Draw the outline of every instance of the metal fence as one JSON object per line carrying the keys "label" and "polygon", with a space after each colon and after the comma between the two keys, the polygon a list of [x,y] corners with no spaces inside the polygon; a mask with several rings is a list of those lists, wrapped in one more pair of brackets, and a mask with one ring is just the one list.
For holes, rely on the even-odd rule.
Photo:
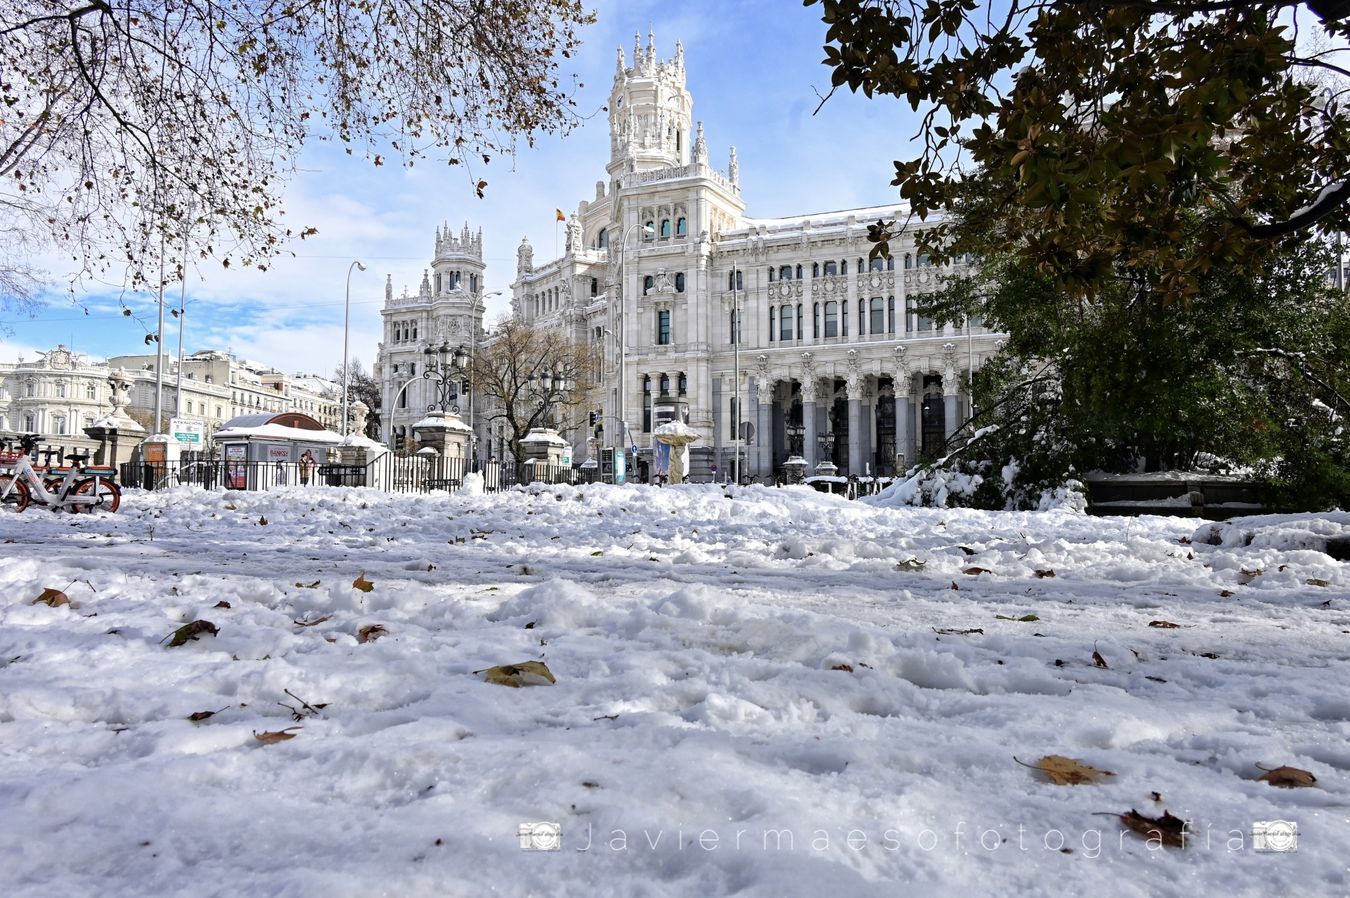
{"label": "metal fence", "polygon": [[598,468],[561,465],[477,463],[464,459],[386,454],[365,465],[317,464],[310,466],[292,462],[229,461],[222,460],[175,463],[124,463],[119,469],[121,485],[153,490],[187,484],[243,490],[263,490],[299,485],[356,486],[411,493],[439,490],[454,492],[462,488],[467,473],[481,474],[485,491],[497,491],[528,483],[571,484],[593,483],[600,479]]}

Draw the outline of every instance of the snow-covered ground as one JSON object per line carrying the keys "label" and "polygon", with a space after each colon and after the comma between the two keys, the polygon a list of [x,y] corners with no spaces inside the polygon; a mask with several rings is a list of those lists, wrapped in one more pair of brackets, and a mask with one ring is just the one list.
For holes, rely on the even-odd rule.
{"label": "snow-covered ground", "polygon": [[[1248,519],[1212,528],[1195,520],[871,507],[800,489],[590,487],[485,495],[402,496],[342,489],[131,494],[118,515],[0,514],[0,896],[599,896],[1350,895],[1350,570],[1321,551],[1327,536],[1350,533],[1350,514]],[[1190,821],[1185,849],[1152,846],[1113,817],[1131,810]],[[1098,785],[1056,785],[1025,765],[1059,754],[1116,774]],[[543,659],[557,683],[509,689],[475,671]],[[1254,821],[1297,822],[1297,852],[1256,852]],[[561,824],[561,851],[522,851],[517,831],[523,821]],[[1256,777],[1283,764],[1313,772],[1315,787],[1279,790]],[[209,620],[219,631],[171,648],[166,638],[191,620]],[[46,587],[63,591],[70,605],[31,604]],[[290,728],[295,738],[265,745],[253,735]],[[357,634],[375,624],[387,632],[363,643]]]}

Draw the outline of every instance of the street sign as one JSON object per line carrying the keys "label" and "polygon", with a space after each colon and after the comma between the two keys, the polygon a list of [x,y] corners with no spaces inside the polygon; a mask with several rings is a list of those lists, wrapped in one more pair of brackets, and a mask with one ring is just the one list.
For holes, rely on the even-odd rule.
{"label": "street sign", "polygon": [[202,422],[179,418],[171,418],[170,423],[170,434],[180,443],[189,444],[195,447],[200,447],[204,441],[204,426]]}
{"label": "street sign", "polygon": [[633,457],[637,457],[639,453],[639,447],[634,443],[631,448],[631,453],[630,453]]}

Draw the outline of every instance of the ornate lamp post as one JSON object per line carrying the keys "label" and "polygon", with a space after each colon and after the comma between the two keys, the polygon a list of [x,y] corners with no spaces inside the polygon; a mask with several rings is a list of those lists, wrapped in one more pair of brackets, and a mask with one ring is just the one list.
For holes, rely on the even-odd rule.
{"label": "ornate lamp post", "polygon": [[530,375],[527,379],[530,391],[537,397],[537,406],[542,413],[541,424],[546,427],[551,427],[551,411],[553,404],[561,400],[573,385],[569,380],[560,373],[547,371],[541,374]]}
{"label": "ornate lamp post", "polygon": [[462,373],[469,363],[469,352],[462,344],[452,350],[448,343],[443,343],[439,346],[428,347],[423,351],[426,358],[424,366],[423,378],[433,383],[434,401],[428,405],[427,411],[451,411],[458,414],[458,407],[455,402],[459,395]]}

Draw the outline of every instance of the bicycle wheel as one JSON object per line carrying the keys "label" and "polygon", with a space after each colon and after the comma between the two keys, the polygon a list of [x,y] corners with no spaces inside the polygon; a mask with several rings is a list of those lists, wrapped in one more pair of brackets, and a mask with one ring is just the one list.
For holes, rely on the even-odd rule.
{"label": "bicycle wheel", "polygon": [[78,482],[73,491],[73,495],[84,497],[89,496],[96,496],[97,501],[93,503],[84,503],[72,504],[70,508],[72,512],[91,511],[101,509],[111,512],[115,512],[119,509],[121,496],[120,489],[115,482],[101,478],[97,479],[90,478]]}
{"label": "bicycle wheel", "polygon": [[0,510],[7,512],[22,512],[28,507],[31,497],[29,487],[22,479],[18,479],[11,475],[0,475],[0,506]]}

